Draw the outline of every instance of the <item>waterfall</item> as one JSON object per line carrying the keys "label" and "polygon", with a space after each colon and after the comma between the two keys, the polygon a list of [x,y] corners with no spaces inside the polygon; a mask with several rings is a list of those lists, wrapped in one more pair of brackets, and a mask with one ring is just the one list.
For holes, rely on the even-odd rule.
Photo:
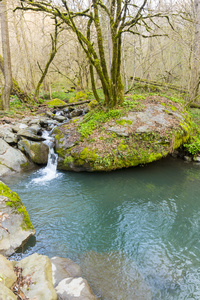
{"label": "waterfall", "polygon": [[42,135],[45,139],[46,139],[44,143],[49,146],[49,150],[47,166],[44,168],[38,171],[37,174],[39,173],[40,175],[40,177],[34,178],[32,181],[32,182],[37,183],[41,182],[40,183],[49,181],[57,177],[58,177],[57,170],[57,162],[58,156],[54,151],[53,144],[54,146],[54,139],[50,136],[52,131],[51,132],[45,131],[44,131]]}

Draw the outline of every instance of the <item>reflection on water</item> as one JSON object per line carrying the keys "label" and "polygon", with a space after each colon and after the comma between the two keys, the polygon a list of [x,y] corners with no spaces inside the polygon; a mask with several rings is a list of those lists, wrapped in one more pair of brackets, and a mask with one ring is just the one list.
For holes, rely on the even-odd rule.
{"label": "reflection on water", "polygon": [[141,168],[134,168],[108,173],[58,173],[58,177],[44,184],[35,184],[32,180],[38,175],[33,173],[7,178],[6,183],[19,194],[28,211],[36,231],[36,243],[28,246],[18,257],[35,252],[52,256],[62,256],[71,258],[82,266],[84,276],[87,278],[96,294],[103,300],[166,299],[200,299],[200,175],[200,165],[188,164],[182,161],[171,159],[166,159]]}

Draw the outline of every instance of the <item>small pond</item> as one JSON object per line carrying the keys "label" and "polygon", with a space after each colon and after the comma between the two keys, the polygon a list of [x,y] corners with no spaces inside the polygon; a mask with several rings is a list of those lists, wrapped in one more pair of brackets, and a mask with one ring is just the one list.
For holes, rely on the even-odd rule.
{"label": "small pond", "polygon": [[17,192],[26,207],[36,231],[36,238],[32,238],[21,253],[16,253],[15,258],[20,258],[36,252],[50,256],[58,256],[70,258],[79,264],[83,271],[83,275],[89,282],[93,290],[101,300],[112,300],[185,299],[200,299],[200,164],[189,163],[171,158],[167,158],[160,161],[141,167],[126,169],[109,173],[86,173],[58,172],[57,177],[49,181],[36,181],[32,179],[40,177],[41,170],[12,177],[7,177],[5,181],[13,191]]}

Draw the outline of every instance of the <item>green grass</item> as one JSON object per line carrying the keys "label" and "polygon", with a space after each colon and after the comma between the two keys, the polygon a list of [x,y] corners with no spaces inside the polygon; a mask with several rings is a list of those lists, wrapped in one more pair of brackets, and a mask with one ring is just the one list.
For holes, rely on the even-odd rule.
{"label": "green grass", "polygon": [[93,130],[101,126],[101,124],[106,122],[110,120],[111,119],[116,119],[120,118],[123,114],[123,111],[121,110],[115,109],[111,109],[107,111],[97,110],[99,111],[92,111],[87,114],[84,118],[84,119],[79,125],[79,132],[80,132],[82,137],[88,137],[91,133],[92,135]]}
{"label": "green grass", "polygon": [[190,112],[189,110],[192,120],[193,120],[191,124],[192,124],[193,133],[190,138],[187,144],[184,144],[184,147],[188,153],[195,156],[195,155],[200,154],[200,110],[198,109],[190,109]]}

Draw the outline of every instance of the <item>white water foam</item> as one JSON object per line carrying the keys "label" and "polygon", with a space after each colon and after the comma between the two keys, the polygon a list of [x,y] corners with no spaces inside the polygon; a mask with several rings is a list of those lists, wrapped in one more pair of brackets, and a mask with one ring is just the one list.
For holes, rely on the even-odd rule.
{"label": "white water foam", "polygon": [[[48,160],[47,166],[43,169],[38,171],[37,174],[41,175],[39,176],[41,177],[35,178],[30,182],[33,183],[45,183],[49,181],[58,177],[57,168],[57,163],[58,155],[54,152],[53,143],[54,141],[47,131],[45,131],[42,136],[46,139],[44,143],[48,145],[49,149]],[[51,132],[50,133],[51,135]]]}

